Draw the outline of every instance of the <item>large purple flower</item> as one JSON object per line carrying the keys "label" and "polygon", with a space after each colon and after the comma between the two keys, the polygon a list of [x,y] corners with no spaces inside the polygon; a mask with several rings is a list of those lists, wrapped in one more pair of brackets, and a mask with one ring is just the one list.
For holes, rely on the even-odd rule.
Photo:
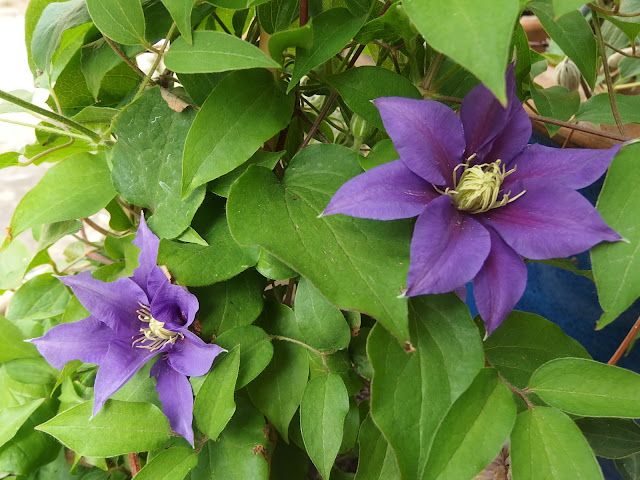
{"label": "large purple flower", "polygon": [[61,277],[61,281],[72,289],[78,299],[92,315],[82,320],[53,327],[42,337],[31,340],[49,363],[60,370],[67,362],[75,359],[99,365],[94,387],[93,415],[97,414],[107,399],[127,382],[141,367],[155,356],[161,355],[151,369],[151,376],[156,378],[159,398],[172,429],[184,437],[193,445],[194,437],[192,428],[193,394],[187,376],[201,376],[208,372],[215,357],[224,350],[217,345],[207,344],[189,330],[199,306],[196,297],[180,286],[171,284],[157,263],[159,240],[148,228],[142,216],[134,244],[140,248],[139,263],[131,278],[121,278],[111,283],[95,280],[88,271],[75,276]]}
{"label": "large purple flower", "polygon": [[513,69],[507,72],[508,104],[505,109],[485,86],[477,85],[463,100],[459,115],[440,102],[396,97],[380,98],[375,101],[386,129],[401,159],[374,168],[345,183],[332,198],[323,214],[340,213],[356,217],[387,220],[418,216],[411,243],[407,295],[436,294],[454,291],[472,280],[478,309],[490,333],[503,321],[525,291],[527,270],[521,256],[533,259],[564,257],[587,250],[599,242],[621,240],[620,236],[607,226],[595,208],[575,190],[591,184],[603,174],[620,146],[604,150],[578,149],[559,149],[527,144],[531,134],[531,123],[516,95]]}

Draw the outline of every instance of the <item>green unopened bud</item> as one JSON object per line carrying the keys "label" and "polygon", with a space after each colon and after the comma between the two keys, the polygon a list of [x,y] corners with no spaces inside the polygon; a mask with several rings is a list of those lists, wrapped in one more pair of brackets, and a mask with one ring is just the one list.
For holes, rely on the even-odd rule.
{"label": "green unopened bud", "polygon": [[574,62],[567,57],[565,57],[557,66],[555,70],[555,77],[557,84],[565,87],[570,91],[577,91],[580,85],[581,74],[579,69]]}
{"label": "green unopened bud", "polygon": [[354,113],[351,119],[350,125],[350,129],[354,137],[354,138],[363,139],[368,136],[374,131],[374,127],[361,117]]}

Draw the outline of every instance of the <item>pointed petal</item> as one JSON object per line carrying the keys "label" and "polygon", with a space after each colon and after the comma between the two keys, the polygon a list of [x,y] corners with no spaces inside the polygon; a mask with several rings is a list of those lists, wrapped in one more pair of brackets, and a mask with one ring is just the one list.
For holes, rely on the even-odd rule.
{"label": "pointed petal", "polygon": [[495,229],[505,242],[521,255],[531,259],[543,259],[564,257],[582,252],[603,241],[616,241],[622,239],[614,230],[608,227],[596,209],[579,193],[563,185],[541,179],[522,180],[513,186],[518,190],[524,188],[527,193],[508,205],[491,210],[483,215],[483,222]]}
{"label": "pointed petal", "polygon": [[516,171],[506,177],[503,188],[508,189],[516,180],[533,179],[545,179],[560,183],[574,189],[584,188],[594,182],[603,175],[614,157],[622,146],[618,145],[608,149],[562,149],[543,146],[535,143],[526,147],[510,164],[509,168],[516,167]]}
{"label": "pointed petal", "polygon": [[475,153],[478,155],[476,163],[492,162],[500,158],[505,164],[525,147],[530,138],[532,129],[530,121],[515,92],[515,75],[512,65],[507,68],[506,77],[507,95],[508,103],[506,108],[502,106],[495,96],[484,85],[480,84],[472,89],[462,102],[460,114],[464,130],[467,147],[465,153],[467,157]]}
{"label": "pointed petal", "polygon": [[174,285],[167,281],[157,291],[151,302],[150,308],[152,316],[157,320],[165,323],[165,328],[176,331],[189,326],[193,321],[199,306],[197,298],[182,286]]}
{"label": "pointed petal", "polygon": [[384,97],[374,101],[380,112],[385,128],[402,160],[408,168],[431,184],[451,186],[453,169],[460,161],[465,148],[464,136],[460,121],[456,113],[444,104],[431,100],[420,100],[397,97]]}
{"label": "pointed petal", "polygon": [[102,360],[96,378],[94,385],[94,398],[93,415],[95,416],[102,407],[107,399],[127,382],[148,361],[158,352],[151,352],[147,349],[132,347],[130,342],[119,341],[110,343],[108,351]]}
{"label": "pointed petal", "polygon": [[72,288],[74,293],[82,304],[92,315],[96,319],[103,322],[117,333],[126,336],[135,335],[139,330],[139,322],[136,312],[140,307],[139,303],[148,305],[147,296],[141,288],[129,278],[120,278],[114,282],[107,283],[94,279],[88,271],[74,276],[58,277],[64,284]]}
{"label": "pointed petal", "polygon": [[353,178],[340,187],[323,213],[325,215],[340,213],[360,218],[367,218],[381,220],[389,220],[414,217],[420,214],[428,203],[439,195],[430,184],[407,168],[401,159],[376,167]]}
{"label": "pointed petal", "polygon": [[169,353],[168,363],[178,372],[184,375],[191,376],[200,376],[205,374],[209,371],[214,360],[217,355],[226,350],[216,345],[204,343],[198,336],[187,330],[183,330],[183,334],[185,338],[178,341]]}
{"label": "pointed petal", "polygon": [[168,419],[172,430],[184,437],[193,447],[194,443],[194,437],[192,425],[193,415],[193,394],[191,386],[187,378],[182,374],[173,369],[164,358],[160,358],[154,365],[151,370],[151,376],[155,377],[157,382],[156,387],[162,406],[162,411]]}
{"label": "pointed petal", "polygon": [[132,243],[141,249],[138,259],[140,265],[135,269],[132,278],[139,286],[152,297],[153,293],[147,291],[147,280],[152,270],[157,267],[157,258],[159,246],[159,239],[151,231],[147,226],[143,213],[140,217],[140,222],[136,236]]}
{"label": "pointed petal", "polygon": [[410,262],[407,295],[436,294],[452,291],[473,279],[480,269],[490,250],[490,237],[485,228],[469,215],[462,213],[453,206],[448,196],[443,195],[428,205],[424,212],[418,217],[411,242]]}
{"label": "pointed petal", "polygon": [[60,324],[50,329],[44,336],[30,340],[49,364],[58,369],[62,369],[66,362],[77,359],[87,363],[100,364],[107,352],[111,342],[118,338],[114,331],[105,324],[90,316],[90,317],[71,323]]}
{"label": "pointed petal", "polygon": [[498,327],[514,307],[523,294],[526,287],[527,277],[527,270],[524,262],[521,257],[502,240],[493,229],[487,228],[491,238],[491,250],[483,266],[473,281],[475,299],[478,310],[486,325],[487,335]]}

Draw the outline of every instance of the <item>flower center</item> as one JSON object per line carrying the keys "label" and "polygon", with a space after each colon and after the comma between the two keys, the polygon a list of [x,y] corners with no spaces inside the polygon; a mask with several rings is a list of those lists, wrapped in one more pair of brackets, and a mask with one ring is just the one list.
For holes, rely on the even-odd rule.
{"label": "flower center", "polygon": [[[152,352],[160,349],[167,343],[175,344],[178,338],[185,338],[182,333],[171,331],[164,328],[164,322],[161,322],[152,317],[149,307],[139,302],[141,308],[136,311],[139,320],[150,325],[145,328],[139,328],[143,335],[137,338],[131,345],[140,348],[144,348],[148,349]],[[136,345],[139,341],[140,345]]]}
{"label": "flower center", "polygon": [[[516,168],[507,171],[499,159],[494,162],[470,166],[470,161],[475,157],[475,153],[464,162],[456,166],[453,173],[453,189],[447,188],[443,191],[437,188],[438,193],[449,195],[453,200],[459,210],[466,211],[472,214],[482,213],[492,209],[504,206],[522,196],[527,191],[525,190],[510,199],[511,192],[501,194],[501,187],[505,178],[516,170]],[[463,171],[458,180],[457,171],[461,167]]]}

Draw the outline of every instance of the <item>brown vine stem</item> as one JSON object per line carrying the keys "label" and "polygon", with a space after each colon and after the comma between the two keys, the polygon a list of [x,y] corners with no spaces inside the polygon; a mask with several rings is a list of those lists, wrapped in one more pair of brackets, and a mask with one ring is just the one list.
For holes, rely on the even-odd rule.
{"label": "brown vine stem", "polygon": [[631,58],[640,58],[640,56],[625,52],[625,51],[616,47],[608,42],[607,42],[603,40],[605,45],[609,48],[622,55],[623,56]]}
{"label": "brown vine stem", "polygon": [[300,28],[308,23],[309,15],[309,7],[308,0],[300,0],[300,9],[299,16],[300,20],[299,22]]}
{"label": "brown vine stem", "polygon": [[627,13],[621,12],[614,10],[608,10],[593,4],[588,4],[589,8],[593,11],[608,15],[622,17],[635,17],[640,16],[640,11],[633,12]]}
{"label": "brown vine stem", "polygon": [[129,453],[128,456],[131,467],[131,471],[132,477],[135,477],[141,469],[140,464],[140,462],[137,453]]}
{"label": "brown vine stem", "polygon": [[[298,149],[297,152],[298,152],[308,145],[331,108],[338,95],[337,91],[333,91],[328,98],[320,114],[316,119],[311,127],[309,132]],[[363,51],[366,45],[359,45],[345,69],[348,70],[352,68]],[[391,0],[387,0],[385,4],[378,15],[378,17],[384,14],[390,7],[392,3]]]}
{"label": "brown vine stem", "polygon": [[[516,395],[523,400],[529,410],[535,409],[535,406],[528,398],[526,394],[526,390],[521,390],[514,386],[508,381],[496,370],[499,380],[503,383]],[[490,361],[485,357],[485,364],[489,367],[494,368]]]}
{"label": "brown vine stem", "polygon": [[611,108],[616,124],[621,135],[626,136],[626,133],[620,117],[615,99],[615,92],[611,78],[611,75],[606,57],[606,51],[599,23],[599,18],[596,12],[593,12],[593,22],[596,38],[598,42],[601,53],[603,59],[602,66],[605,75],[605,79],[607,86],[607,91],[609,98]]}
{"label": "brown vine stem", "polygon": [[89,218],[84,218],[83,221],[89,226],[96,231],[106,236],[110,235],[114,236],[114,233],[107,230],[102,227],[93,221]]}
{"label": "brown vine stem", "polygon": [[105,36],[103,36],[106,42],[118,56],[143,78],[147,75],[139,68],[137,64],[121,51],[119,47],[109,38]]}
{"label": "brown vine stem", "polygon": [[[546,117],[531,113],[528,113],[529,119],[540,122],[547,123],[594,135],[622,142],[631,140],[631,138],[613,133],[603,131],[583,126]],[[430,93],[428,93],[428,97],[438,100],[458,104],[462,103],[462,99]]]}
{"label": "brown vine stem", "polygon": [[616,365],[619,360],[627,349],[633,340],[640,329],[640,316],[632,327],[627,335],[611,358],[607,363],[610,365]]}
{"label": "brown vine stem", "polygon": [[159,64],[165,53],[171,37],[177,26],[174,22],[167,34],[164,42],[161,48],[158,52],[155,60],[148,74],[144,78],[137,92],[131,102],[133,102],[139,98],[142,94],[148,85],[151,81],[151,77],[156,70]]}

